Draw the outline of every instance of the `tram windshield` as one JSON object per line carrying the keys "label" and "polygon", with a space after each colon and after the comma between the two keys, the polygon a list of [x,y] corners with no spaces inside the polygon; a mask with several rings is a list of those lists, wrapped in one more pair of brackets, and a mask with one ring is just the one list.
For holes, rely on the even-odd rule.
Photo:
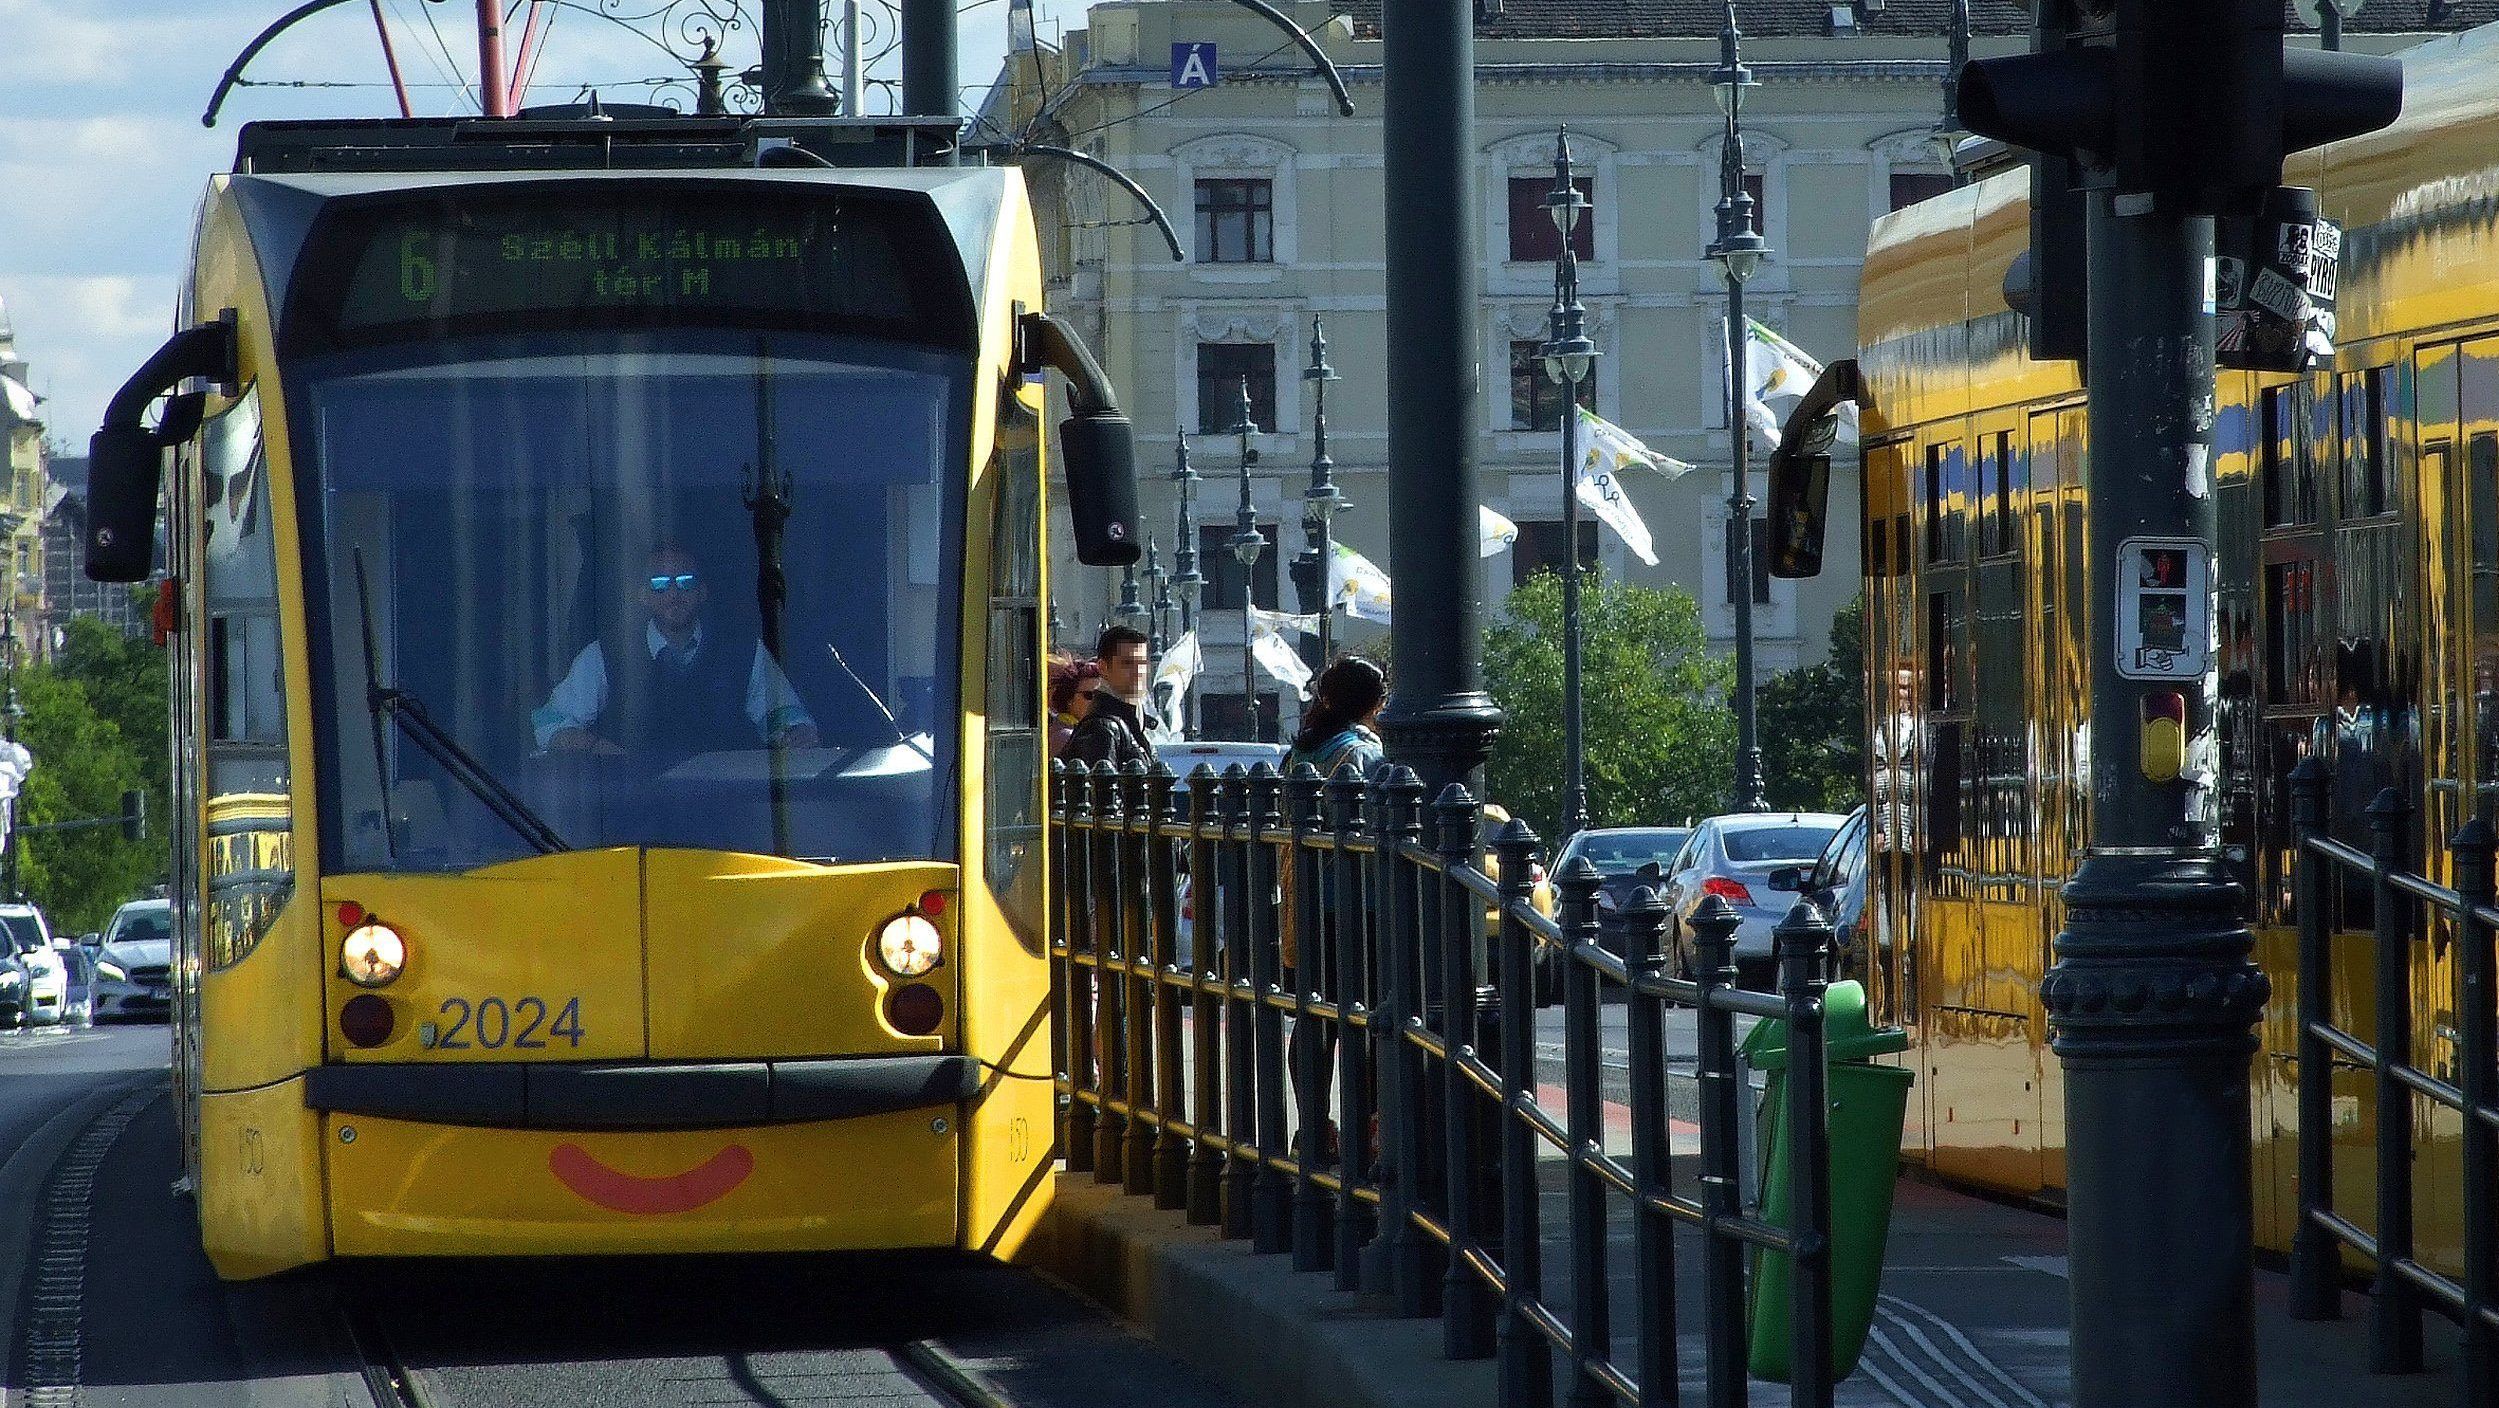
{"label": "tram windshield", "polygon": [[304,522],[327,582],[314,611],[324,798],[340,865],[367,870],[452,871],[552,849],[633,846],[705,848],[843,862],[950,856],[954,844],[957,546],[969,370],[959,357],[846,338],[689,332],[526,335],[337,357],[313,368],[297,425],[308,499]]}

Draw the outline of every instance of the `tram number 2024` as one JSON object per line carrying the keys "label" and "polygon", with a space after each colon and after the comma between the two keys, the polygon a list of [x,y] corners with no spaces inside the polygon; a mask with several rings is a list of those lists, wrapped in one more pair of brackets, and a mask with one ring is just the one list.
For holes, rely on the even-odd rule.
{"label": "tram number 2024", "polygon": [[439,1006],[439,1022],[425,1024],[435,1030],[428,1044],[435,1050],[482,1049],[543,1050],[559,1042],[578,1049],[583,1037],[578,996],[554,1000],[529,995],[510,1001],[497,997],[472,998],[446,997]]}

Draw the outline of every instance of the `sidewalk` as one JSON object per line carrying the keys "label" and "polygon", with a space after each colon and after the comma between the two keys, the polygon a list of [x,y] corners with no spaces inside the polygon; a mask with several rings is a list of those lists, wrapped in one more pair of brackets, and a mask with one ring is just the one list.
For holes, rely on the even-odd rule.
{"label": "sidewalk", "polygon": [[[1247,1248],[1082,1175],[1061,1174],[1056,1206],[1028,1258],[1098,1300],[1171,1350],[1209,1370],[1251,1401],[1282,1408],[1495,1408],[1493,1361],[1452,1363],[1441,1358],[1438,1320],[1395,1320],[1378,1300],[1335,1292],[1325,1274],[1294,1273],[1288,1256],[1253,1257]],[[1912,1177],[1899,1186],[1876,1325],[1859,1370],[1839,1386],[1837,1403],[1868,1408],[2058,1408],[2071,1402],[2064,1222],[2060,1217],[1975,1198]],[[2365,1299],[2347,1294],[2342,1321],[2312,1325],[2287,1319],[2285,1277],[2260,1270],[2256,1287],[2262,1403],[2271,1408],[2417,1408],[2452,1401],[2457,1360],[2446,1322],[2431,1317],[2430,1374],[2386,1378],[2366,1372]],[[1677,1239],[1685,1402],[1700,1401],[1698,1237]],[[1546,1168],[1544,1210],[1548,1288],[1567,1286],[1562,1169],[1557,1159]],[[1617,1207],[1611,1259],[1618,1359],[1629,1360],[1631,1269],[1627,1210]],[[1784,1385],[1755,1384],[1752,1403],[1785,1404]]]}

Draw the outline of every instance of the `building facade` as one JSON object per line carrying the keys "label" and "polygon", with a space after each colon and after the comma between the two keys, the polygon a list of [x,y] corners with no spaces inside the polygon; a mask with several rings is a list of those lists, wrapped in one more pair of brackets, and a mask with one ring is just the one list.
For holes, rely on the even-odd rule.
{"label": "building facade", "polygon": [[45,580],[45,511],[49,484],[45,470],[44,426],[38,398],[29,386],[29,364],[18,354],[5,306],[0,304],[0,434],[5,434],[6,480],[0,487],[0,636],[13,636],[19,662],[43,658],[49,640],[38,624],[44,620]]}
{"label": "building facade", "polygon": [[[1384,210],[1378,0],[1308,0],[1282,7],[1319,39],[1349,83],[1358,112],[1347,118],[1286,38],[1244,8],[1217,0],[1108,0],[1060,44],[1012,54],[982,124],[1085,151],[1137,179],[1170,216],[1187,258],[1176,262],[1140,207],[1102,177],[1060,163],[1030,162],[1055,306],[1085,328],[1136,419],[1150,525],[1168,567],[1178,517],[1168,477],[1186,433],[1196,474],[1199,571],[1206,575],[1207,732],[1223,733],[1239,719],[1241,568],[1228,550],[1239,499],[1238,409],[1244,384],[1259,434],[1249,496],[1269,549],[1252,571],[1253,601],[1296,608],[1288,560],[1305,546],[1300,507],[1313,452],[1309,338],[1323,321],[1330,365],[1328,449],[1351,505],[1334,533],[1395,575],[1386,517],[1384,221],[1414,216]],[[1645,567],[1615,534],[1582,515],[1579,552],[1609,578],[1683,587],[1699,601],[1714,644],[1732,649],[1733,593],[1725,548],[1730,486],[1721,271],[1704,256],[1716,233],[1724,124],[1706,79],[1718,56],[1719,6],[1687,0],[1510,1],[1479,21],[1477,105],[1483,288],[1479,448],[1487,505],[1520,526],[1516,545],[1483,561],[1482,591],[1494,603],[1535,569],[1562,562],[1561,390],[1540,372],[1560,238],[1542,204],[1553,185],[1557,128],[1565,127],[1591,212],[1576,235],[1581,297],[1600,356],[1582,402],[1664,454],[1697,467],[1676,479],[1634,469],[1624,479],[1660,560]],[[1952,184],[1936,137],[1947,65],[1947,0],[1855,4],[1740,3],[1745,60],[1760,82],[1744,103],[1743,168],[1773,255],[1746,288],[1748,313],[1822,361],[1853,354],[1857,276],[1871,220]],[[1837,531],[1822,578],[1750,582],[1763,674],[1821,658],[1833,614],[1855,593],[1856,535]],[[1117,575],[1056,563],[1056,608],[1071,636],[1101,624],[1118,598]],[[1979,0],[1979,52],[2008,47],[2029,22],[2013,5]],[[1832,519],[1847,526],[1857,513],[1853,475],[1835,475]],[[1339,633],[1358,649],[1378,629],[1355,623]],[[1764,492],[1756,441],[1753,495]]]}

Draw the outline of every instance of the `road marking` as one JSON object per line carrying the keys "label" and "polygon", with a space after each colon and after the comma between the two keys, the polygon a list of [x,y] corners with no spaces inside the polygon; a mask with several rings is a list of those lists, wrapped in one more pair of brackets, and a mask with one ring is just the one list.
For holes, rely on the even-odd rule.
{"label": "road marking", "polygon": [[29,1290],[33,1310],[24,1332],[26,1380],[23,1402],[30,1408],[75,1408],[82,1400],[82,1300],[96,1177],[105,1156],[130,1122],[163,1092],[152,1084],[129,1093],[79,1136],[55,1171],[46,1195],[36,1242],[38,1267]]}
{"label": "road marking", "polygon": [[2061,1279],[2069,1279],[2068,1258],[2064,1256],[2022,1255],[2012,1255],[2001,1258],[2006,1262],[2023,1269],[2037,1272]]}
{"label": "road marking", "polygon": [[2049,1408],[2046,1403],[2010,1375],[1954,1324],[1923,1306],[1889,1294],[1878,1294],[1878,1312],[1898,1321],[1903,1313],[1918,1318],[1933,1327],[1964,1353],[1969,1361],[1999,1383],[2027,1408]]}
{"label": "road marking", "polygon": [[1926,1308],[1896,1296],[1882,1294],[1877,1296],[1875,1325],[1870,1329],[1863,1367],[1874,1382],[1904,1408],[2057,1408],[2018,1381],[1955,1325]]}

